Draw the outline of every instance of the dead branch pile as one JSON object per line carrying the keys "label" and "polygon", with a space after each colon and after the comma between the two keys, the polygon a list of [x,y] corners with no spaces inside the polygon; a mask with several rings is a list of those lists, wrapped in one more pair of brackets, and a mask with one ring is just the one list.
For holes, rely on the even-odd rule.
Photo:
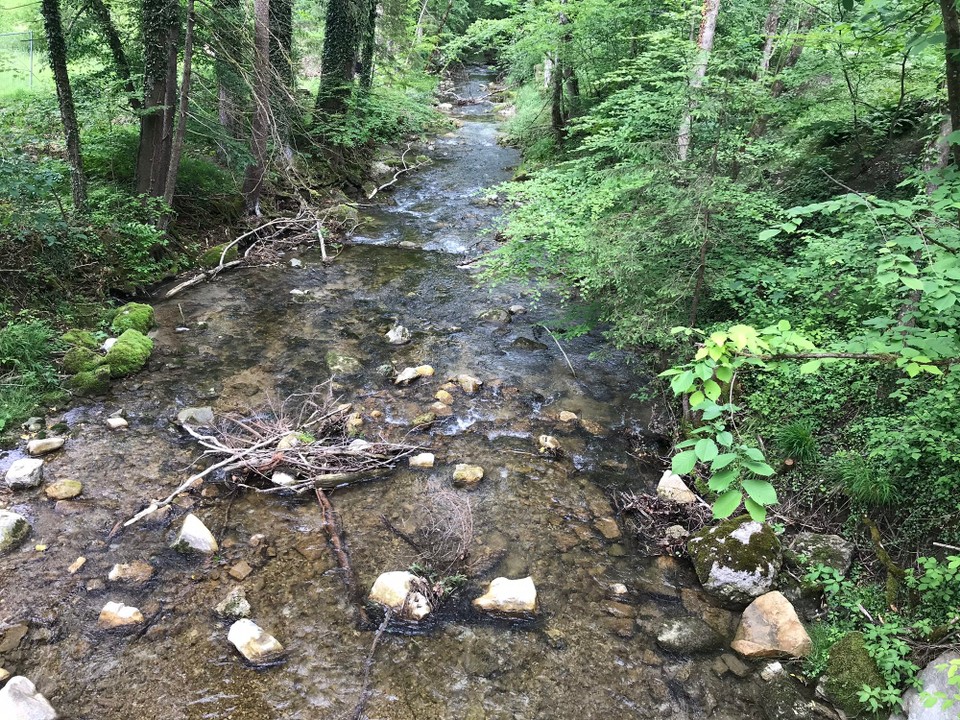
{"label": "dead branch pile", "polygon": [[214,465],[235,478],[241,486],[269,493],[301,493],[319,488],[328,489],[370,479],[391,469],[402,459],[419,450],[417,446],[351,438],[346,427],[351,408],[350,404],[341,404],[330,394],[328,382],[307,393],[292,395],[278,405],[272,405],[248,416],[226,415],[211,434],[187,425],[182,426],[205,450],[200,459],[215,459]]}
{"label": "dead branch pile", "polygon": [[658,555],[667,554],[679,556],[685,554],[686,536],[668,534],[666,529],[677,524],[682,527],[689,533],[697,532],[710,522],[712,515],[710,507],[702,503],[681,504],[645,493],[621,492],[614,497],[618,511],[628,519],[641,551],[648,555]]}

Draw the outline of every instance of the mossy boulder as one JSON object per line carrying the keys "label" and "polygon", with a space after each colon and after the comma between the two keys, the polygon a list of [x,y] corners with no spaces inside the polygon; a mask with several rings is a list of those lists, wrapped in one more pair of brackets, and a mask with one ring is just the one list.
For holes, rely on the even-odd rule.
{"label": "mossy boulder", "polygon": [[110,388],[111,374],[111,370],[109,366],[104,364],[92,370],[87,370],[79,372],[72,376],[67,382],[68,387],[76,394],[81,395],[95,395],[104,393]]}
{"label": "mossy boulder", "polygon": [[149,305],[135,302],[126,304],[118,310],[111,323],[111,330],[117,334],[123,333],[127,330],[132,329],[144,334],[154,326],[154,309]]}
{"label": "mossy boulder", "polygon": [[328,221],[337,226],[344,227],[354,227],[358,226],[360,222],[360,218],[358,210],[352,206],[345,203],[331,207],[325,211],[325,215]]}
{"label": "mossy boulder", "polygon": [[[214,268],[220,266],[222,256],[223,264],[238,259],[238,251],[236,243],[232,245],[227,249],[229,243],[223,243],[218,245],[211,247],[200,256],[197,261],[198,265],[203,268]],[[226,248],[226,254],[223,253]]]}
{"label": "mossy boulder", "polygon": [[850,631],[831,648],[827,668],[825,687],[827,697],[849,717],[870,718],[878,717],[859,701],[858,694],[864,685],[872,687],[883,687],[885,682],[874,659],[870,655],[865,646],[863,633]]}
{"label": "mossy boulder", "polygon": [[67,351],[63,359],[63,367],[70,375],[93,370],[102,364],[104,359],[103,356],[86,347],[80,346],[76,346]]}
{"label": "mossy boulder", "polygon": [[153,345],[152,340],[136,329],[128,329],[122,333],[104,358],[104,364],[109,367],[111,377],[120,377],[132,374],[140,370],[146,363],[152,351]]}
{"label": "mossy boulder", "polygon": [[689,540],[687,548],[700,581],[707,592],[732,605],[746,605],[756,598],[772,590],[782,563],[782,553],[780,541],[769,525],[752,520],[748,515],[728,519],[715,526],[702,530]]}
{"label": "mossy boulder", "polygon": [[77,329],[72,329],[61,336],[61,340],[65,343],[71,346],[92,349],[96,349],[100,344],[93,332],[87,330]]}
{"label": "mossy boulder", "polygon": [[335,350],[331,350],[326,353],[325,359],[330,373],[349,375],[359,373],[363,368],[362,362],[358,359]]}

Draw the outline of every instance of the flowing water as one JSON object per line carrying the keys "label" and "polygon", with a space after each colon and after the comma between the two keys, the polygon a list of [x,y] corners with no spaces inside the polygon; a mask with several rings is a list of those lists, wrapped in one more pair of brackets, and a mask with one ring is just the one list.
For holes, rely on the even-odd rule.
{"label": "flowing water", "polygon": [[[23,641],[0,646],[0,666],[33,679],[64,717],[79,720],[313,720],[348,716],[357,701],[373,633],[356,629],[352,608],[326,547],[318,506],[311,498],[250,494],[182,497],[164,522],[145,522],[108,539],[113,525],[179,485],[199,451],[170,420],[185,406],[210,405],[218,412],[250,408],[268,397],[308,389],[330,378],[329,351],[358,359],[363,369],[336,379],[345,398],[364,412],[366,437],[406,438],[437,454],[434,470],[397,469],[390,477],[334,492],[360,585],[368,588],[380,572],[407,568],[412,552],[379,520],[382,513],[401,528],[418,514],[428,480],[449,486],[454,463],[468,462],[486,469],[478,488],[454,491],[471,502],[475,535],[470,555],[501,560],[469,582],[461,597],[421,634],[386,633],[373,665],[367,717],[386,720],[460,718],[717,718],[760,718],[755,681],[730,673],[728,650],[687,657],[660,651],[654,639],[666,619],[704,613],[727,634],[733,617],[708,606],[688,568],[669,558],[640,558],[628,537],[606,539],[594,523],[614,516],[608,493],[620,488],[649,489],[656,477],[630,454],[649,423],[649,406],[629,398],[643,383],[623,357],[592,336],[563,343],[576,377],[542,324],[557,320],[558,310],[517,284],[490,289],[457,264],[493,240],[484,234],[499,211],[480,196],[482,190],[509,178],[519,154],[497,144],[498,118],[489,102],[459,108],[460,129],[435,141],[434,164],[380,194],[355,242],[326,266],[312,252],[295,256],[304,262],[244,270],[193,288],[157,307],[156,348],[148,370],[118,384],[105,402],[76,404],[61,417],[69,426],[67,447],[47,460],[46,479],[79,479],[85,490],[76,501],[48,501],[39,490],[0,496],[0,502],[30,518],[35,530],[25,547],[0,558],[0,625],[27,624]],[[227,641],[227,625],[212,610],[236,583],[226,570],[242,559],[255,568],[244,582],[254,619],[288,648],[285,663],[265,669],[248,668]],[[532,624],[493,621],[472,612],[469,603],[494,576],[528,576],[537,584],[542,612]],[[179,557],[167,545],[188,509],[199,515],[222,540],[222,552],[207,561]],[[426,411],[441,383],[462,371],[486,382],[475,397],[455,392],[454,413],[427,432],[411,431],[411,419]],[[139,607],[150,620],[146,628],[128,635],[98,631],[96,617],[108,599]],[[149,583],[129,586],[103,582],[113,563],[146,560],[158,569]],[[395,388],[381,367],[426,364],[438,372],[405,388]],[[545,432],[558,437],[565,455],[555,460],[537,454],[537,437]],[[413,331],[410,344],[393,347],[382,336],[397,321]],[[475,98],[494,77],[479,69],[459,92]],[[518,305],[528,312],[484,322],[482,312]],[[103,419],[124,409],[131,427],[111,433]],[[625,602],[612,602],[611,585],[626,585]],[[583,421],[559,423],[560,410],[575,412]],[[88,562],[74,575],[66,569],[81,554]],[[19,455],[0,458],[0,473]],[[248,541],[255,533],[267,538],[255,548]]]}

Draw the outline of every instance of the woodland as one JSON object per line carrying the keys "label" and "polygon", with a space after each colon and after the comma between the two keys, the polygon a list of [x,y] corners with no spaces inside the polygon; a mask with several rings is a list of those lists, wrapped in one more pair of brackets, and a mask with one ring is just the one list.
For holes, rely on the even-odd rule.
{"label": "woodland", "polygon": [[367,169],[383,157],[399,158],[412,141],[446,129],[435,94],[443,79],[472,61],[497,65],[511,110],[503,140],[524,153],[514,180],[490,191],[505,210],[495,233],[500,247],[484,258],[485,282],[533,277],[564,293],[557,333],[568,338],[600,328],[612,345],[629,349],[651,382],[626,390],[670,408],[663,423],[672,471],[691,477],[719,520],[743,511],[778,528],[810,517],[817,528],[857,539],[861,559],[846,579],[812,566],[806,578],[826,589],[829,611],[811,632],[815,648],[803,671],[815,677],[827,664],[832,644],[852,630],[862,631],[883,682],[859,692],[865,713],[893,707],[916,676],[918,654],[960,641],[960,146],[960,18],[955,0],[704,0],[129,0],[3,0],[1,32],[28,35],[37,55],[29,72],[21,48],[0,56],[0,430],[11,434],[38,407],[64,401],[61,333],[69,326],[103,330],[116,306],[185,271],[231,261],[225,241],[282,215],[335,237],[349,197],[369,194]]}

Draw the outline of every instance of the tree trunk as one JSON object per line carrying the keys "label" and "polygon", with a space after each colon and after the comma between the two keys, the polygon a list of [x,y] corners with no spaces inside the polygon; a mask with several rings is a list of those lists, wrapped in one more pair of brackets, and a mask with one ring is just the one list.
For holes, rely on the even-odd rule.
{"label": "tree trunk", "polygon": [[565,133],[565,122],[563,110],[563,90],[564,84],[562,63],[557,56],[553,63],[551,105],[551,127],[558,145],[563,142]]}
{"label": "tree trunk", "polygon": [[251,133],[251,154],[254,160],[247,166],[243,188],[243,193],[247,211],[251,214],[260,215],[259,205],[267,166],[267,145],[270,110],[270,37],[269,14],[270,0],[255,0],[254,9],[254,73],[253,86],[254,109]]}
{"label": "tree trunk", "polygon": [[136,92],[132,77],[129,63],[118,32],[110,14],[109,9],[103,0],[88,0],[88,4],[109,46],[117,75],[123,83],[131,108],[138,110],[142,107],[142,103]]}
{"label": "tree trunk", "polygon": [[275,76],[285,91],[289,91],[293,83],[292,58],[292,0],[271,0],[269,5],[270,27],[270,59]]}
{"label": "tree trunk", "polygon": [[335,115],[345,114],[352,93],[355,75],[361,22],[356,0],[329,0],[326,15],[326,24],[322,54],[322,75],[316,103],[316,109]]}
{"label": "tree trunk", "polygon": [[770,63],[774,52],[776,35],[778,30],[780,16],[783,0],[772,0],[768,14],[763,25],[764,45],[762,51],[760,69],[758,75],[758,79],[768,73],[770,68]]}
{"label": "tree trunk", "polygon": [[136,193],[162,198],[170,168],[173,120],[175,111],[179,28],[179,3],[175,0],[142,0],[142,20],[145,68],[143,113],[141,117],[140,134],[136,168]]}
{"label": "tree trunk", "polygon": [[[946,82],[947,90],[948,106],[953,133],[960,130],[960,18],[958,18],[957,0],[940,0],[945,39]],[[960,168],[960,144],[952,141],[950,144],[955,164]]]}
{"label": "tree trunk", "polygon": [[[698,41],[698,52],[696,62],[689,84],[692,96],[702,87],[705,78],[710,56],[713,46],[720,5],[720,0],[704,0],[703,12]],[[678,135],[678,156],[681,161],[687,161],[691,141],[692,113],[696,105],[695,99],[691,98],[688,108],[683,117]]]}
{"label": "tree trunk", "polygon": [[48,47],[49,58],[54,77],[66,147],[68,163],[70,167],[72,198],[74,207],[79,212],[85,211],[87,198],[86,187],[86,180],[83,168],[79,131],[70,81],[67,68],[67,52],[58,0],[42,0],[41,10]]}
{"label": "tree trunk", "polygon": [[[243,22],[239,0],[218,0],[215,4],[220,20],[215,27],[211,29],[212,42],[215,59],[214,69],[218,85],[218,112],[220,124],[232,138],[239,139],[243,136],[239,114],[239,109],[242,105],[240,89],[243,83],[237,69],[247,66],[241,46],[242,41],[238,29]],[[229,160],[224,154],[223,160]]]}
{"label": "tree trunk", "polygon": [[[194,0],[188,0],[186,30],[183,55],[183,66],[176,128],[172,143],[170,165],[165,184],[163,197],[168,209],[172,207],[180,162],[182,156],[188,117],[192,64],[194,25]],[[169,221],[170,213],[166,212],[161,219],[161,228],[165,229]]]}
{"label": "tree trunk", "polygon": [[378,0],[367,0],[367,15],[362,37],[360,65],[361,69],[360,84],[363,89],[369,90],[372,86],[376,45],[376,27]]}
{"label": "tree trunk", "polygon": [[[784,70],[791,68],[796,65],[802,54],[805,44],[806,34],[813,27],[816,9],[809,9],[798,21],[797,32],[798,36],[791,48],[784,59],[783,63],[777,68],[776,74],[780,74]],[[780,96],[785,88],[783,80],[779,77],[774,83],[771,89],[771,94],[774,98]]]}

